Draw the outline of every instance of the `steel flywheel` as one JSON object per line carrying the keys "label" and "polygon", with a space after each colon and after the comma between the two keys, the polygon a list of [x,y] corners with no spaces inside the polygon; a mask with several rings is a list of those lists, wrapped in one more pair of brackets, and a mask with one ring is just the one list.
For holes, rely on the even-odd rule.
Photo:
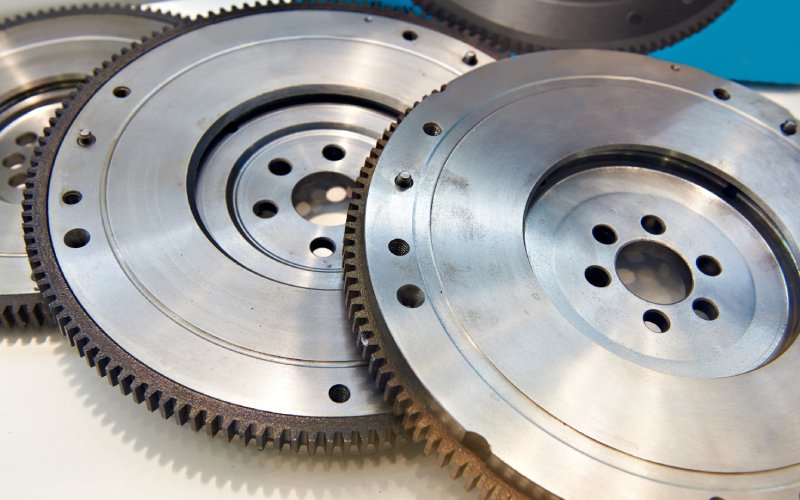
{"label": "steel flywheel", "polygon": [[800,490],[800,351],[798,318],[800,215],[795,193],[800,186],[800,146],[796,120],[786,110],[746,88],[699,71],[634,54],[577,50],[542,52],[504,60],[461,77],[423,101],[384,135],[362,172],[347,225],[345,248],[346,293],[352,322],[374,377],[413,433],[471,486],[495,497],[556,495],[569,498],[795,498]]}
{"label": "steel flywheel", "polygon": [[414,0],[417,4],[435,16],[461,28],[466,29],[511,51],[526,52],[545,49],[592,48],[629,51],[647,53],[669,46],[703,29],[728,9],[735,0],[620,0],[608,1],[586,0],[507,0],[497,1],[473,0]]}
{"label": "steel flywheel", "polygon": [[331,453],[382,449],[402,436],[396,419],[375,388],[353,347],[342,299],[341,243],[349,197],[364,158],[384,128],[426,90],[494,59],[471,43],[469,38],[404,11],[345,4],[305,3],[237,9],[188,23],[142,43],[105,66],[68,101],[37,153],[25,193],[25,232],[34,275],[63,332],[92,366],[136,401],[167,418],[269,448]]}
{"label": "steel flywheel", "polygon": [[54,112],[96,66],[132,43],[182,21],[179,17],[131,6],[89,6],[68,8],[18,17],[0,24],[0,171],[0,286],[0,328],[38,326],[51,322],[52,318],[43,303],[30,271],[22,236],[20,203],[27,173],[26,168],[38,138]]}

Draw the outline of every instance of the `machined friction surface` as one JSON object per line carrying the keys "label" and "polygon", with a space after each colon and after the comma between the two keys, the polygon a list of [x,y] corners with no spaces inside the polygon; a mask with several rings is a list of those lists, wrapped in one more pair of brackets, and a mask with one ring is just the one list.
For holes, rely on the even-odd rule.
{"label": "machined friction surface", "polygon": [[0,327],[37,327],[53,322],[41,300],[36,284],[32,279],[21,230],[20,205],[26,175],[26,169],[39,135],[54,112],[76,87],[98,65],[132,43],[179,22],[180,18],[160,12],[125,6],[85,6],[41,12],[6,20],[0,27],[0,218],[3,222],[0,237],[0,306],[4,310]]}
{"label": "machined friction surface", "polygon": [[64,106],[35,162],[26,195],[25,227],[31,264],[63,331],[103,376],[163,416],[265,447],[326,452],[379,449],[402,437],[397,420],[372,384],[352,347],[346,315],[341,303],[341,242],[347,200],[363,158],[387,125],[419,95],[493,59],[460,34],[405,12],[350,4],[305,3],[295,6],[255,7],[208,17],[146,41],[104,67]]}
{"label": "machined friction surface", "polygon": [[560,0],[505,0],[501,2],[488,2],[481,0],[419,0],[414,1],[428,12],[450,24],[478,35],[512,52],[528,52],[545,49],[590,48],[617,50],[647,53],[669,46],[703,29],[732,5],[734,0],[698,0],[694,1],[672,0],[623,0],[611,2]]}
{"label": "machined friction surface", "polygon": [[348,310],[364,356],[385,396],[404,414],[404,427],[481,493],[492,496],[555,494],[564,497],[725,498],[795,496],[800,492],[800,431],[794,423],[798,404],[797,290],[798,212],[789,187],[799,184],[800,147],[789,112],[745,88],[698,71],[636,55],[585,50],[549,52],[517,57],[465,75],[418,105],[383,137],[365,166],[354,193],[345,240],[345,279]]}

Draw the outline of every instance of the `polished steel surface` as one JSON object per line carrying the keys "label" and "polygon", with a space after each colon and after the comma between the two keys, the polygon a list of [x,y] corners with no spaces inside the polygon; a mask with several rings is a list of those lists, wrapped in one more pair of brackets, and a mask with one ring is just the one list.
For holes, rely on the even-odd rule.
{"label": "polished steel surface", "polygon": [[0,25],[0,277],[0,297],[38,293],[27,261],[21,227],[20,205],[27,167],[38,138],[56,109],[82,79],[101,63],[132,43],[177,21],[177,19],[127,8],[88,8],[50,12],[10,21],[8,25]]}
{"label": "polished steel surface", "polygon": [[[794,194],[800,183],[800,139],[783,128],[791,113],[746,88],[699,71],[632,54],[584,50],[548,52],[512,58],[461,77],[417,106],[392,133],[373,170],[363,215],[360,272],[366,274],[376,318],[363,330],[377,329],[386,361],[393,358],[400,382],[463,442],[487,442],[484,461],[502,477],[521,477],[562,497],[707,498],[797,497],[800,492],[800,385],[800,349],[797,344],[799,212]],[[400,171],[414,179],[410,187],[397,184]]]}
{"label": "polished steel surface", "polygon": [[[389,410],[369,380],[362,362],[354,351],[341,296],[341,244],[347,199],[362,161],[385,127],[420,96],[493,58],[441,30],[426,27],[421,18],[369,9],[298,8],[278,11],[262,8],[212,18],[135,56],[86,98],[70,123],[59,125],[64,137],[53,160],[48,188],[35,193],[47,200],[46,219],[38,220],[52,234],[53,255],[69,291],[62,290],[81,305],[64,316],[87,314],[96,328],[142,365],[138,377],[148,369],[198,395],[259,412],[292,416],[301,430],[306,416],[340,419],[389,415]],[[360,425],[341,419],[341,431]],[[80,193],[80,202],[70,203],[70,193]],[[477,60],[463,61],[468,52]]]}
{"label": "polished steel surface", "polygon": [[734,0],[620,0],[608,1],[586,0],[504,0],[491,2],[483,0],[416,0],[416,2],[439,17],[458,25],[464,25],[512,51],[526,52],[546,48],[594,48],[649,52],[668,46],[702,29],[732,4]]}

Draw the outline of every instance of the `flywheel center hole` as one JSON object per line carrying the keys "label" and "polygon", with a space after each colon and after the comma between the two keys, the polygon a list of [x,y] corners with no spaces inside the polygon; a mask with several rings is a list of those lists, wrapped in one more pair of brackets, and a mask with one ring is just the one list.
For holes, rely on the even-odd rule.
{"label": "flywheel center hole", "polygon": [[292,202],[295,209],[300,216],[312,223],[323,226],[337,226],[345,224],[350,199],[354,185],[354,181],[345,175],[334,172],[320,172],[306,176],[297,183],[292,193]]}
{"label": "flywheel center hole", "polygon": [[637,241],[624,246],[617,255],[616,262],[616,272],[624,286],[632,293],[642,299],[652,303],[665,305],[677,303],[687,298],[693,289],[693,278],[689,266],[679,254],[662,244],[650,241]]}

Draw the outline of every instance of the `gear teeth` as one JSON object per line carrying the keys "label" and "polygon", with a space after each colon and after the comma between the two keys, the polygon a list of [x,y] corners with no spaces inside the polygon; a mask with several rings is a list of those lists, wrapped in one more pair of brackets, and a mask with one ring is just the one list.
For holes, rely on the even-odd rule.
{"label": "gear teeth", "polygon": [[186,21],[185,17],[170,13],[161,9],[155,9],[150,7],[131,4],[100,4],[96,3],[89,5],[75,5],[52,8],[47,10],[39,9],[34,12],[15,16],[11,18],[7,18],[0,23],[0,31],[8,29],[19,25],[51,18],[88,14],[114,14],[139,16],[162,21],[177,25]]}
{"label": "gear teeth", "polygon": [[[533,44],[490,32],[481,27],[462,19],[439,4],[437,0],[413,0],[423,11],[453,28],[469,36],[476,37],[500,51],[508,53],[525,53],[562,48],[557,46]],[[691,25],[683,27],[676,27],[678,31],[643,42],[633,44],[604,47],[608,50],[614,50],[641,53],[645,54],[666,48],[701,31],[727,11],[736,0],[728,0],[721,3],[712,11],[705,16],[695,20]]]}

